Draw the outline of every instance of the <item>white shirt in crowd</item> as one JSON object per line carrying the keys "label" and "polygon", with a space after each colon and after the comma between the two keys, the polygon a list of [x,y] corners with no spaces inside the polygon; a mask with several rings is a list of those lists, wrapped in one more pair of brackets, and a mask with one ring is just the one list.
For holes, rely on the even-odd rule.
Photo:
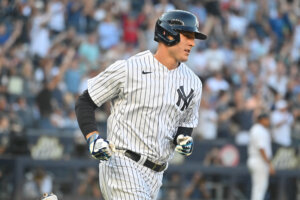
{"label": "white shirt in crowd", "polygon": [[[273,127],[273,131],[272,133],[274,141],[275,142],[283,146],[287,146],[291,145],[291,126],[293,122],[293,116],[288,112],[284,112],[277,110],[275,110],[271,115],[271,123]],[[282,125],[277,125],[280,124]]]}
{"label": "white shirt in crowd", "polygon": [[48,19],[48,17],[49,16],[40,14],[40,15],[35,16],[33,19],[32,28],[30,34],[31,41],[30,46],[30,51],[32,55],[37,55],[41,57],[45,57],[47,55],[48,51],[51,46],[50,41],[50,36],[49,31],[45,25],[44,27],[44,23],[46,23]]}
{"label": "white shirt in crowd", "polygon": [[206,59],[207,65],[207,69],[211,72],[216,71],[220,71],[223,67],[225,61],[225,57],[224,54],[221,49],[215,49],[211,48],[207,50],[206,50],[204,54],[204,55]]}
{"label": "white shirt in crowd", "polygon": [[60,32],[64,30],[65,30],[65,23],[64,10],[64,6],[62,2],[58,1],[50,3],[50,13],[51,17],[49,23],[49,25],[50,29],[55,31]]}
{"label": "white shirt in crowd", "polygon": [[229,85],[227,81],[222,78],[223,79],[218,79],[214,77],[211,77],[207,79],[207,84],[209,88],[213,93],[217,93],[221,90],[225,90],[226,91],[229,89]]}
{"label": "white shirt in crowd", "polygon": [[208,140],[216,139],[217,135],[217,122],[218,116],[216,111],[212,109],[206,108],[201,108],[199,114],[199,122],[197,127],[195,130],[195,134],[201,136],[201,138]]}
{"label": "white shirt in crowd", "polygon": [[228,31],[231,33],[235,33],[239,36],[241,36],[245,34],[248,23],[245,17],[232,14],[230,14],[228,18]]}

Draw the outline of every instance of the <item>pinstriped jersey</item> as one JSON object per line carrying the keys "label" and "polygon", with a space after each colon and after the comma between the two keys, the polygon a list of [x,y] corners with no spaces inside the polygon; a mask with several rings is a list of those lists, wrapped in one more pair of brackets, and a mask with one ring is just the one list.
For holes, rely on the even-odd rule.
{"label": "pinstriped jersey", "polygon": [[175,147],[173,143],[173,139],[179,126],[192,128],[197,126],[198,120],[198,112],[202,90],[202,84],[199,78],[182,62],[176,69],[170,70],[156,59],[150,51],[145,51],[135,55],[127,60],[121,60],[116,62],[111,65],[104,71],[95,77],[88,80],[88,90],[89,94],[96,105],[100,106],[107,101],[111,100],[111,113],[107,122],[107,140],[113,143],[117,148],[124,149],[128,149],[146,156],[151,160],[158,163],[166,162],[172,157]]}

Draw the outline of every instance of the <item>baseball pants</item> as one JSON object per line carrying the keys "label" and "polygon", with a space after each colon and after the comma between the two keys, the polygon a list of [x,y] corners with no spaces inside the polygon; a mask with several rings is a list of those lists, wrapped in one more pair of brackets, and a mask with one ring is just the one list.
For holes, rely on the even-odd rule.
{"label": "baseball pants", "polygon": [[139,163],[132,160],[121,153],[116,153],[107,161],[101,161],[99,165],[99,176],[100,188],[103,196],[105,200],[155,200],[157,197],[160,188],[162,184],[163,172],[156,172],[146,167]]}
{"label": "baseball pants", "polygon": [[251,196],[251,200],[263,200],[265,196],[265,194],[267,190],[269,178],[269,168],[268,166],[263,160],[259,159],[250,159],[247,164],[248,164],[248,168],[250,169],[252,184]]}

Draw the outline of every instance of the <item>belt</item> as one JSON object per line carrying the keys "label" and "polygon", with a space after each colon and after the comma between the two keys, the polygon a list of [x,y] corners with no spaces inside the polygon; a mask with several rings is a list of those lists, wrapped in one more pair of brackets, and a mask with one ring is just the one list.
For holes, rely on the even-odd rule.
{"label": "belt", "polygon": [[[147,159],[146,160],[143,165],[144,166],[153,170],[157,172],[160,172],[166,169],[167,164],[165,163],[161,165],[155,163]],[[125,156],[137,162],[141,159],[141,155],[132,151],[128,150],[125,151]]]}

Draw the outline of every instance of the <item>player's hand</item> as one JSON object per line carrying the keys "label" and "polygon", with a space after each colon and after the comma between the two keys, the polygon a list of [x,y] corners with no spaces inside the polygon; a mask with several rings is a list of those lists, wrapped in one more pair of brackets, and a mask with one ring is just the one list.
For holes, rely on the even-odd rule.
{"label": "player's hand", "polygon": [[181,154],[187,156],[191,155],[193,148],[193,138],[190,136],[185,136],[181,134],[181,135],[178,136],[176,140],[177,144],[175,150],[176,151]]}
{"label": "player's hand", "polygon": [[115,150],[115,148],[113,144],[108,144],[110,143],[99,136],[101,135],[94,133],[96,134],[91,135],[87,140],[88,141],[90,154],[91,154],[93,158],[100,160],[108,160],[112,155],[112,154]]}
{"label": "player's hand", "polygon": [[271,175],[275,175],[276,172],[275,169],[271,163],[269,166],[269,174]]}

